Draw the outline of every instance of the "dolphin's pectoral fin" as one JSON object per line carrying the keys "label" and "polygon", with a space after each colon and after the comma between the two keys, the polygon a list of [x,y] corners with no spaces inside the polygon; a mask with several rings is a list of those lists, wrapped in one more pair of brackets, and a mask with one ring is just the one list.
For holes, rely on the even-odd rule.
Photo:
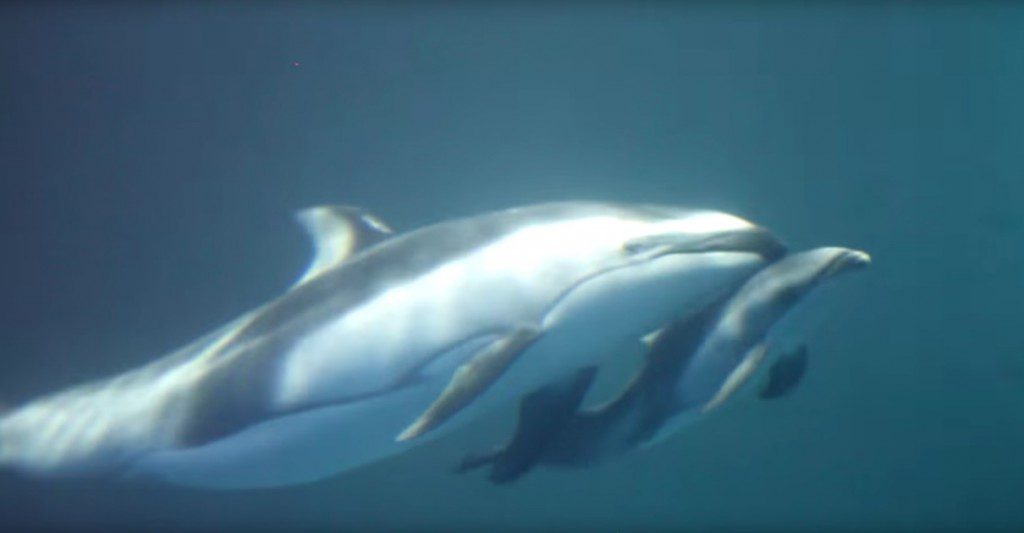
{"label": "dolphin's pectoral fin", "polygon": [[514,481],[532,469],[544,456],[546,450],[576,413],[596,375],[597,366],[589,366],[579,370],[572,375],[542,387],[524,397],[520,403],[515,433],[507,446],[495,453],[490,461],[493,465],[489,479],[496,484],[502,484]]}
{"label": "dolphin's pectoral fin", "polygon": [[458,474],[463,474],[494,463],[506,450],[500,447],[487,453],[467,453],[461,461],[453,467],[452,472]]}
{"label": "dolphin's pectoral fin", "polygon": [[759,397],[765,399],[775,399],[786,395],[794,390],[805,374],[808,361],[808,351],[806,345],[801,345],[794,352],[782,355],[769,369],[768,381],[759,392]]}
{"label": "dolphin's pectoral fin", "polygon": [[527,348],[540,337],[540,329],[530,326],[521,328],[492,342],[468,362],[456,369],[454,376],[441,394],[419,418],[398,435],[396,441],[405,441],[416,437],[436,427],[457,413],[493,384],[516,359]]}
{"label": "dolphin's pectoral fin", "polygon": [[762,342],[756,345],[748,352],[740,363],[729,375],[721,387],[715,395],[701,410],[702,413],[706,413],[718,407],[735,393],[756,371],[765,358],[768,349],[767,344]]}
{"label": "dolphin's pectoral fin", "polygon": [[314,246],[314,257],[302,276],[295,283],[296,287],[316,277],[323,272],[343,262],[359,250],[380,242],[392,234],[392,230],[378,218],[365,209],[349,206],[326,205],[302,209],[295,214],[296,219],[303,227],[309,236]]}

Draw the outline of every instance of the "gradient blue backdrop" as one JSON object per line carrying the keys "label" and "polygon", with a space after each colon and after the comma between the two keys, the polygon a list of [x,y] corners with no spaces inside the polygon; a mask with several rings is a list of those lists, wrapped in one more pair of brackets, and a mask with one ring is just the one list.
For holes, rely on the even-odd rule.
{"label": "gradient blue backdrop", "polygon": [[505,489],[447,472],[466,447],[486,446],[501,433],[501,416],[409,454],[316,484],[281,490],[217,493],[89,481],[44,482],[0,474],[0,525],[51,527],[279,528],[640,527],[1024,527],[1024,342],[1021,335],[1024,252],[1024,8],[1008,3],[700,3],[410,3],[370,4],[199,2],[104,3],[41,2],[0,4],[0,401],[11,403],[149,361],[283,290],[302,269],[310,251],[290,213],[320,203],[364,204],[399,229],[490,209],[552,199],[587,198],[707,206],[735,212],[772,228],[798,248],[829,243],[870,250],[875,265],[843,287],[846,299],[812,340],[810,373],[795,395],[779,402],[738,405],[662,447],[586,472],[540,471]]}

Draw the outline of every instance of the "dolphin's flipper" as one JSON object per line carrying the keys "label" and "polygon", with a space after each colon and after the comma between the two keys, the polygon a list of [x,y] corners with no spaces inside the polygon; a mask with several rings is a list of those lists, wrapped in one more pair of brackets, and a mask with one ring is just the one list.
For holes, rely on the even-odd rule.
{"label": "dolphin's flipper", "polygon": [[782,355],[769,369],[768,381],[759,392],[759,397],[766,399],[775,399],[786,395],[794,390],[805,374],[808,360],[808,351],[806,345],[801,345],[792,353]]}
{"label": "dolphin's flipper", "polygon": [[416,437],[436,427],[457,413],[493,384],[514,361],[534,342],[540,337],[540,331],[537,327],[526,326],[494,341],[455,371],[454,376],[441,394],[426,410],[419,418],[398,435],[396,441],[405,441]]}
{"label": "dolphin's flipper", "polygon": [[333,205],[326,205],[306,208],[296,212],[295,217],[307,233],[314,247],[314,256],[303,275],[295,283],[296,287],[316,277],[323,272],[343,262],[356,252],[380,242],[392,234],[392,230],[385,223],[368,211],[358,207]]}
{"label": "dolphin's flipper", "polygon": [[768,350],[767,344],[762,342],[754,346],[745,356],[741,362],[729,375],[721,387],[712,399],[702,408],[701,412],[706,413],[721,405],[747,382],[751,376],[755,374],[758,368],[765,358]]}
{"label": "dolphin's flipper", "polygon": [[469,453],[452,469],[453,473],[461,474],[478,469],[487,465],[492,464],[505,452],[505,449],[500,447],[487,453]]}
{"label": "dolphin's flipper", "polygon": [[[509,444],[496,453],[492,453],[488,462],[493,464],[489,479],[497,485],[514,481],[530,470],[542,459],[547,448],[576,413],[596,375],[597,366],[590,366],[579,370],[571,376],[545,386],[521,399],[515,432]],[[477,456],[476,462],[482,461],[484,456]],[[463,464],[474,457],[468,456]]]}

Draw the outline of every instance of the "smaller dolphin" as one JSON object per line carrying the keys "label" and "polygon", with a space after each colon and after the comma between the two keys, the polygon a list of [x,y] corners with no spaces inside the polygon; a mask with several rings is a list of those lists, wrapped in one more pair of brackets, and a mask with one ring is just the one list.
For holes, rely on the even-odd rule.
{"label": "smaller dolphin", "polygon": [[762,269],[733,293],[695,315],[672,323],[644,339],[650,346],[645,364],[629,386],[615,399],[594,409],[578,409],[596,373],[593,367],[582,368],[569,378],[546,386],[522,398],[515,434],[508,444],[489,453],[468,455],[454,470],[459,473],[490,465],[490,481],[500,484],[514,481],[538,464],[568,467],[586,467],[659,441],[716,408],[754,381],[750,377],[767,368],[767,384],[758,392],[761,398],[775,398],[785,395],[798,383],[806,368],[807,352],[803,345],[791,353],[781,354],[775,345],[789,328],[794,312],[816,288],[839,275],[866,267],[871,258],[864,252],[842,248],[826,247],[790,255]]}

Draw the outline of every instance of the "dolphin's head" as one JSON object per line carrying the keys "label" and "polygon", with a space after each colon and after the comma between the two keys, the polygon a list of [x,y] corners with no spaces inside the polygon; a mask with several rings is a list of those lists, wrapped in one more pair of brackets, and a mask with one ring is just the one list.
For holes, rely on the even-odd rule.
{"label": "dolphin's head", "polygon": [[781,241],[768,230],[737,216],[715,210],[700,210],[655,206],[645,206],[642,211],[647,218],[640,235],[632,237],[623,244],[625,251],[639,255],[690,254],[714,252],[737,252],[757,254],[767,261],[773,261],[785,255],[786,248]]}
{"label": "dolphin's head", "polygon": [[761,327],[767,327],[773,319],[768,318],[787,311],[799,303],[801,308],[807,308],[806,304],[800,303],[811,293],[817,293],[819,287],[844,274],[866,268],[870,263],[870,256],[862,251],[840,247],[822,247],[790,254],[755,274],[744,286],[734,300],[733,307],[742,308],[744,312],[750,315],[763,314],[764,318]]}
{"label": "dolphin's head", "polygon": [[841,275],[866,268],[872,262],[868,253],[858,250],[840,247],[821,247],[792,255],[786,260],[789,265],[784,276],[793,279],[793,285],[808,289],[814,285],[826,282]]}
{"label": "dolphin's head", "polygon": [[594,331],[618,331],[623,342],[629,342],[672,321],[689,316],[738,288],[748,278],[767,264],[785,254],[785,246],[770,231],[747,220],[721,211],[643,205],[592,204],[575,207],[574,218],[567,223],[544,226],[525,248],[535,252],[541,249],[571,257],[592,267],[545,317],[544,326],[570,328],[564,324],[577,324],[596,345],[587,350],[608,350],[612,344],[598,338]]}
{"label": "dolphin's head", "polygon": [[[832,297],[822,300],[822,287],[847,273],[863,269],[870,264],[870,256],[862,251],[837,247],[823,247],[791,254],[761,269],[743,283],[742,287],[728,298],[719,312],[712,318],[713,324],[692,354],[676,354],[688,358],[685,370],[675,383],[676,409],[680,412],[700,407],[705,412],[722,403],[759,368],[769,368],[783,351],[804,343],[828,313]],[[660,430],[661,436],[673,432],[693,418],[684,417]]]}
{"label": "dolphin's head", "polygon": [[742,312],[748,316],[748,326],[757,337],[759,328],[772,330],[771,336],[788,342],[805,339],[818,325],[829,312],[834,304],[834,296],[824,296],[831,291],[821,289],[849,273],[865,269],[870,263],[871,257],[863,251],[840,247],[821,247],[792,254],[761,270],[748,281],[733,300],[732,312]]}

